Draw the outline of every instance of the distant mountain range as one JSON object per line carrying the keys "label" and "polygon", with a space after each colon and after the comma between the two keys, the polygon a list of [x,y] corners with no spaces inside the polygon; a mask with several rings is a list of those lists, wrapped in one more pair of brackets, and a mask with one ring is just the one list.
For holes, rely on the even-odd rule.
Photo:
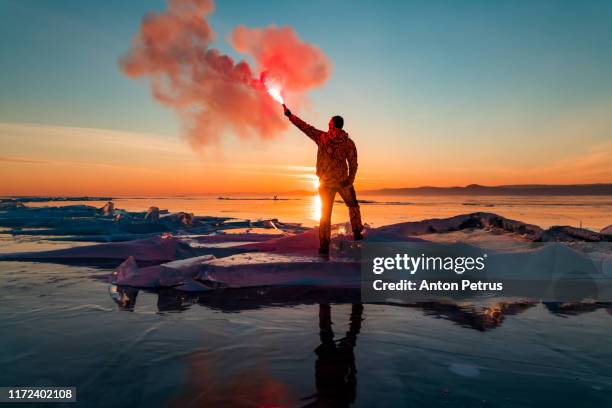
{"label": "distant mountain range", "polygon": [[564,196],[581,195],[612,195],[612,183],[602,183],[598,184],[581,184],[559,185],[544,185],[536,184],[514,185],[486,186],[475,184],[471,184],[464,187],[434,187],[428,186],[412,188],[386,188],[374,190],[366,190],[357,192],[360,195],[521,195],[525,196],[536,195],[560,195]]}

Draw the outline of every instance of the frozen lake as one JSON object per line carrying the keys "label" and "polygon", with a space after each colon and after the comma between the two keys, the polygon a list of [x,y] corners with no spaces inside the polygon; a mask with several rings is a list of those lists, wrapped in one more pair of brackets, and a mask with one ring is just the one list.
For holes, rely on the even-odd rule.
{"label": "frozen lake", "polygon": [[[612,196],[384,196],[358,196],[359,200],[366,201],[361,204],[364,222],[377,226],[406,221],[413,221],[431,218],[442,218],[464,213],[481,211],[486,212],[493,212],[508,218],[519,220],[546,228],[555,225],[563,225],[580,226],[598,231],[612,223]],[[279,200],[272,200],[273,196],[239,195],[223,195],[226,199],[220,200],[218,196],[184,197],[114,198],[115,207],[135,211],[142,211],[154,205],[171,211],[181,211],[192,212],[197,215],[222,216],[253,219],[262,218],[275,218],[287,222],[300,222],[307,226],[315,226],[318,222],[321,207],[317,195],[313,194],[309,196],[278,196]],[[333,223],[348,221],[348,210],[342,202],[336,202],[333,215]],[[70,204],[85,204],[101,207],[106,203],[102,201],[87,201],[85,202],[70,202]],[[63,205],[67,203],[29,203],[28,206],[53,205]]]}
{"label": "frozen lake", "polygon": [[[107,280],[112,268],[6,261],[0,263],[0,385],[77,386],[77,406],[235,406],[239,407],[314,406],[429,406],[564,407],[608,405],[612,384],[612,346],[608,338],[612,320],[612,304],[493,303],[486,306],[427,303],[410,306],[379,304],[359,304],[354,292],[321,290],[310,288],[263,288],[189,294],[169,288],[147,290],[110,285]],[[580,225],[597,230],[610,224],[611,198],[604,197],[368,197],[363,206],[364,218],[374,226],[477,211],[487,211],[547,227],[556,224]],[[271,217],[312,226],[317,216],[317,197],[298,197],[285,201],[248,197],[221,201],[215,197],[187,198],[128,198],[114,200],[116,208],[141,211],[152,205],[196,214],[254,219]],[[33,251],[84,245],[88,242],[54,241],[33,233],[25,235],[0,234],[0,252]],[[334,221],[347,220],[345,208],[339,203]],[[32,206],[69,204],[57,203],[27,203]],[[103,202],[82,202],[101,208]],[[451,240],[461,235],[449,233]]]}

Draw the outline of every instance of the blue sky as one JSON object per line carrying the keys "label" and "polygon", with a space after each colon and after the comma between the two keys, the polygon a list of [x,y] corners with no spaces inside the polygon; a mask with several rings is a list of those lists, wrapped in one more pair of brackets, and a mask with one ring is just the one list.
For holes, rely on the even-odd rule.
{"label": "blue sky", "polygon": [[[223,37],[238,24],[256,27],[272,24],[292,26],[304,40],[317,44],[334,61],[334,71],[326,86],[312,93],[314,112],[305,115],[324,124],[329,113],[341,113],[363,139],[359,144],[379,155],[389,154],[391,160],[402,161],[403,153],[417,151],[426,155],[441,151],[441,158],[470,151],[469,146],[477,145],[490,155],[501,154],[495,162],[504,164],[503,150],[523,149],[519,164],[529,163],[545,151],[566,158],[579,146],[609,146],[612,124],[607,117],[612,105],[612,1],[404,1],[400,2],[332,1],[251,1],[219,0],[209,22],[218,34],[217,48],[237,58]],[[0,0],[0,122],[32,123],[153,133],[175,137],[181,132],[173,113],[153,102],[146,82],[129,80],[118,70],[117,59],[126,52],[145,12],[165,9],[164,1]],[[473,165],[491,165],[476,156]],[[380,138],[393,150],[388,152],[380,146]],[[370,141],[367,137],[379,131],[385,133]],[[457,163],[451,171],[461,171],[465,163]]]}

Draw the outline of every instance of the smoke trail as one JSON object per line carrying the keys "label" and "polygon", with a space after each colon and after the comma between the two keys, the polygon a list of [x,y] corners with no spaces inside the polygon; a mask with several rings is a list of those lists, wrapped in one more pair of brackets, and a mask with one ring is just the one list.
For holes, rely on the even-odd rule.
{"label": "smoke trail", "polygon": [[289,26],[281,27],[271,26],[263,29],[259,28],[250,29],[244,26],[239,26],[233,30],[229,40],[233,47],[239,52],[252,55],[257,63],[257,68],[265,75],[269,75],[280,82],[284,90],[298,92],[303,92],[315,87],[321,86],[329,77],[331,69],[331,63],[322,51],[317,47],[302,41]]}
{"label": "smoke trail", "polygon": [[257,76],[245,61],[234,62],[232,58],[209,46],[215,38],[215,34],[205,18],[215,10],[213,0],[169,0],[167,10],[161,13],[149,13],[143,19],[139,32],[134,38],[132,48],[120,60],[120,68],[129,78],[149,77],[152,96],[162,104],[176,111],[191,145],[195,148],[217,141],[228,131],[243,137],[273,138],[288,126],[278,105],[266,92],[263,82],[268,77],[272,77],[290,92],[305,92],[324,83],[330,74],[331,64],[319,49],[302,41],[291,28],[268,27],[263,29],[249,29],[241,26],[234,30],[230,41],[237,51],[252,54],[257,64]]}

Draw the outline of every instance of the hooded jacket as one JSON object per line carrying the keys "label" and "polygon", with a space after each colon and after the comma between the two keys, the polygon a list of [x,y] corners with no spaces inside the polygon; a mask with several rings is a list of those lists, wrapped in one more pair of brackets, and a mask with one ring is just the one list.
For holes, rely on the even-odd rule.
{"label": "hooded jacket", "polygon": [[316,168],[316,172],[322,186],[339,186],[343,184],[352,185],[355,179],[358,165],[357,158],[357,152],[355,144],[349,137],[348,133],[341,129],[333,128],[328,133],[318,129],[308,124],[296,116],[292,114],[289,118],[291,122],[315,142],[318,147]]}

